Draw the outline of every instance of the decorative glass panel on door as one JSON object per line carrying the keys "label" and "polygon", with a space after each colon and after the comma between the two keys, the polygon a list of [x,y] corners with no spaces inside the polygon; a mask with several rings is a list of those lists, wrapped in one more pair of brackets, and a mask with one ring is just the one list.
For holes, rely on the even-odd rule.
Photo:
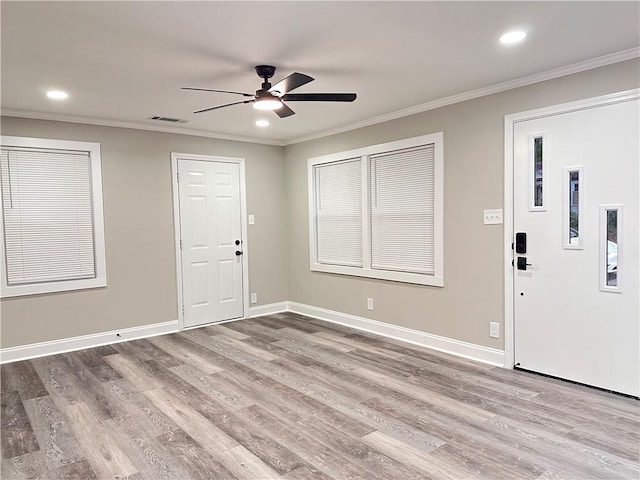
{"label": "decorative glass panel on door", "polygon": [[618,292],[622,292],[623,258],[623,205],[602,205],[600,216],[600,245],[601,257],[600,268],[601,272],[600,277],[600,289],[603,291]]}
{"label": "decorative glass panel on door", "polygon": [[546,134],[538,134],[529,136],[529,157],[530,185],[530,211],[546,211],[545,201],[546,183],[547,179],[546,172],[546,150]]}
{"label": "decorative glass panel on door", "polygon": [[583,228],[582,215],[584,203],[584,178],[582,166],[563,168],[563,209],[564,249],[583,249],[583,241],[584,235]]}

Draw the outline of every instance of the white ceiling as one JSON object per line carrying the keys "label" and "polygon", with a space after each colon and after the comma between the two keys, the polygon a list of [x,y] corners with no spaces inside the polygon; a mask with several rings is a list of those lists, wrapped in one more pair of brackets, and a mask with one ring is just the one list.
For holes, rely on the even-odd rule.
{"label": "white ceiling", "polygon": [[[282,144],[372,122],[419,105],[545,72],[599,57],[624,58],[638,55],[640,2],[480,2],[70,2],[1,2],[1,102],[3,113],[40,118],[57,118],[107,124],[137,124],[147,128],[164,128],[168,126],[147,119],[153,115],[182,118],[189,122],[168,127],[212,136],[253,138],[270,143]],[[278,66],[274,82],[297,70],[317,79],[295,92],[356,92],[359,98],[353,103],[290,103],[297,114],[284,120],[269,112],[259,113],[247,104],[195,115],[194,110],[243,99],[239,96],[179,90],[183,86],[213,88],[253,93],[261,84],[254,70],[258,63]],[[523,44],[507,47],[498,42],[499,35],[511,29],[524,29],[529,35]],[[67,90],[71,97],[57,103],[44,97],[51,88]],[[272,126],[260,130],[253,124],[257,118],[269,118]]]}

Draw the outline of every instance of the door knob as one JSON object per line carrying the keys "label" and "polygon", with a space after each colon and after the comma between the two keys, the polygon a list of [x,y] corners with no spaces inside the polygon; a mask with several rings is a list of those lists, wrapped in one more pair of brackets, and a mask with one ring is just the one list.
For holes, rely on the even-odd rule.
{"label": "door knob", "polygon": [[236,250],[235,253],[236,256],[239,256],[243,254],[243,252],[239,250]]}
{"label": "door knob", "polygon": [[526,257],[518,257],[517,260],[517,269],[520,270],[526,271],[528,266],[532,266],[532,264],[527,263],[527,261]]}
{"label": "door knob", "polygon": [[241,241],[240,240],[236,240],[235,243],[236,246],[240,245]]}

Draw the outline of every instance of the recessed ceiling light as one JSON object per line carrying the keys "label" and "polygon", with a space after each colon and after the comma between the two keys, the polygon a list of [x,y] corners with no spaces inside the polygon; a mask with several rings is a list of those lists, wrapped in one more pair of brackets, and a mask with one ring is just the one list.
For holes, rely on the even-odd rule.
{"label": "recessed ceiling light", "polygon": [[268,120],[260,119],[255,122],[255,125],[259,127],[266,127],[270,125],[270,123]]}
{"label": "recessed ceiling light", "polygon": [[521,41],[526,37],[526,33],[522,31],[514,31],[503,34],[499,39],[501,43],[506,44],[512,44],[517,43]]}
{"label": "recessed ceiling light", "polygon": [[46,94],[48,98],[58,100],[62,100],[68,98],[69,95],[66,92],[58,90],[52,90],[47,92],[47,94]]}

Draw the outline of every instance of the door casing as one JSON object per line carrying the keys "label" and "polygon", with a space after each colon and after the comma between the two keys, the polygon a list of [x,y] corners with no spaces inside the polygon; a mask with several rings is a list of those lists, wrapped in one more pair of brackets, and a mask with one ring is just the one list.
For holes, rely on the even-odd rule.
{"label": "door casing", "polygon": [[504,358],[504,368],[514,368],[514,324],[515,320],[514,301],[514,275],[512,242],[514,242],[514,148],[513,137],[515,124],[524,121],[613,104],[640,98],[640,88],[547,107],[506,115],[504,136],[505,140],[504,161],[504,217],[504,296],[505,300],[504,317],[504,341],[505,345]]}
{"label": "door casing", "polygon": [[[178,159],[223,163],[234,163],[239,165],[240,197],[240,210],[242,230],[242,244],[243,306],[244,318],[249,318],[249,288],[248,265],[249,252],[246,196],[245,158],[215,156],[172,152],[171,158],[172,191],[173,203],[176,269],[177,281],[177,297],[179,328],[181,330],[205,326],[208,324],[189,327],[184,326],[184,308],[183,297],[182,258],[180,243],[181,239],[181,231],[178,183]],[[222,321],[213,323],[226,323]]]}

